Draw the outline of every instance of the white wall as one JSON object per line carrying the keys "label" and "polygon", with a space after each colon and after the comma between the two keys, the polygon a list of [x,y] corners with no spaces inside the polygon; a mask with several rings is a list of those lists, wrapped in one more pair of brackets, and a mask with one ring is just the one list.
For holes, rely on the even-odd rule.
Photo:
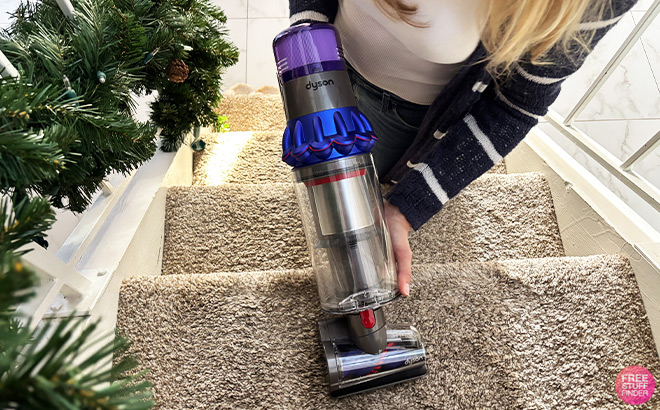
{"label": "white wall", "polygon": [[0,29],[5,28],[9,25],[10,17],[9,13],[13,12],[21,2],[18,0],[2,0],[0,3]]}
{"label": "white wall", "polygon": [[[623,162],[660,130],[660,18],[656,18],[651,26],[614,71],[601,90],[576,119],[575,126],[591,137]],[[566,80],[562,87],[562,92],[552,108],[564,116],[568,114],[637,24],[653,0],[640,0],[605,37],[593,51],[581,69]],[[660,213],[653,209],[599,164],[588,156],[572,142],[567,139],[550,124],[543,123],[538,126],[583,166],[593,174],[629,206],[660,231]],[[636,172],[660,189],[660,149],[657,149],[635,167]]]}
{"label": "white wall", "polygon": [[277,87],[276,68],[272,48],[272,41],[277,34],[289,26],[288,0],[211,0],[215,4],[224,10],[228,18],[227,24],[232,42],[239,48],[241,54],[237,65],[229,68],[223,81],[225,88],[237,83],[246,83],[257,89],[262,86],[268,85]]}

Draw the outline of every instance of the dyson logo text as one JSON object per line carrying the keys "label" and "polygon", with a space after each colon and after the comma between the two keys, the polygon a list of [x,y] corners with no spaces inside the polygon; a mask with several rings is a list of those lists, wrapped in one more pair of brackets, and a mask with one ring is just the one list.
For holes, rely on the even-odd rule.
{"label": "dyson logo text", "polygon": [[418,362],[424,360],[425,360],[425,356],[417,356],[415,357],[409,358],[405,361],[405,365],[407,366]]}
{"label": "dyson logo text", "polygon": [[308,90],[312,89],[313,91],[317,91],[320,87],[327,86],[331,85],[334,86],[334,82],[331,78],[330,80],[326,80],[314,82],[309,81],[307,85],[306,84],[306,89]]}

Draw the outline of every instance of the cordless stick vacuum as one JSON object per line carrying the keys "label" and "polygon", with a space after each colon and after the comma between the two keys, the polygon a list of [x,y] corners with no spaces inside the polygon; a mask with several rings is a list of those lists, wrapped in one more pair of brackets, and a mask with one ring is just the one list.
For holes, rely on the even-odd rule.
{"label": "cordless stick vacuum", "polygon": [[368,120],[357,108],[343,56],[339,35],[333,25],[325,23],[303,23],[289,28],[276,36],[273,45],[277,66],[279,83],[287,120],[282,142],[283,160],[293,168],[293,179],[317,282],[322,310],[335,315],[319,322],[320,335],[328,365],[331,396],[343,396],[419,377],[426,373],[426,354],[418,332],[408,325],[387,325],[382,307],[400,296],[388,229],[385,222],[380,187],[370,152],[377,139]]}

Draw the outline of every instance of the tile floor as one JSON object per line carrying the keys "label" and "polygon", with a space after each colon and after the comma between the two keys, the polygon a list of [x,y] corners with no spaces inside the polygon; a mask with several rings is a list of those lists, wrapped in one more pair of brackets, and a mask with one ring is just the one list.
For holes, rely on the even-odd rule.
{"label": "tile floor", "polygon": [[229,68],[223,81],[225,88],[237,83],[246,83],[256,88],[267,85],[277,86],[276,69],[272,49],[272,40],[280,32],[289,26],[288,0],[211,0],[217,5],[223,9],[228,18],[228,26],[231,39],[239,49],[241,54],[237,65]]}
{"label": "tile floor", "polygon": [[[625,160],[660,130],[660,18],[657,18],[604,85],[601,90],[576,120],[576,126],[621,160]],[[552,108],[564,115],[568,114],[599,73],[603,66],[614,54],[651,4],[653,0],[641,0],[598,45],[591,54],[582,68],[564,83],[562,93]],[[660,214],[645,203],[597,163],[586,155],[549,124],[541,123],[539,127],[628,204],[660,231]],[[660,149],[657,149],[635,167],[636,172],[660,189]]]}

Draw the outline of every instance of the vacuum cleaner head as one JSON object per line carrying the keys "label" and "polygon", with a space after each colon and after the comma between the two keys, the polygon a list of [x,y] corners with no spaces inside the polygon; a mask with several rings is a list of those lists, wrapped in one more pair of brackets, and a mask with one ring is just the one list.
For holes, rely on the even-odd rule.
{"label": "vacuum cleaner head", "polygon": [[370,151],[377,140],[372,127],[367,118],[358,110],[344,60],[338,33],[332,24],[325,23],[305,23],[288,28],[275,38],[273,45],[278,71],[278,76],[287,122],[282,141],[282,160],[293,167],[293,179],[317,282],[321,307],[326,312],[341,316],[321,321],[319,327],[329,369],[330,392],[334,396],[342,396],[419,377],[426,373],[426,356],[418,332],[409,326],[387,326],[382,307],[400,297],[390,238],[385,219],[379,183]]}
{"label": "vacuum cleaner head", "polygon": [[415,379],[424,375],[427,371],[425,350],[418,333],[414,327],[402,324],[397,326],[389,325],[386,334],[386,348],[378,354],[369,354],[356,347],[348,331],[347,317],[338,317],[319,321],[319,329],[329,371],[328,378],[330,389],[330,394],[334,397],[341,397],[385,386]]}

